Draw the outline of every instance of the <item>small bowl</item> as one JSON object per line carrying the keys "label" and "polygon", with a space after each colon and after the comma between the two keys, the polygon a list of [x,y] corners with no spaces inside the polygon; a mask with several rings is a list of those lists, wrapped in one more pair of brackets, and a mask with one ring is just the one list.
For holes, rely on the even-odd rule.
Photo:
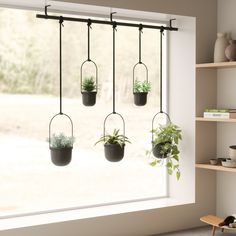
{"label": "small bowl", "polygon": [[210,164],[213,165],[217,165],[218,163],[218,159],[210,159]]}
{"label": "small bowl", "polygon": [[222,166],[232,168],[236,168],[236,161],[234,160],[226,160],[228,161],[224,161],[220,162],[222,163]]}

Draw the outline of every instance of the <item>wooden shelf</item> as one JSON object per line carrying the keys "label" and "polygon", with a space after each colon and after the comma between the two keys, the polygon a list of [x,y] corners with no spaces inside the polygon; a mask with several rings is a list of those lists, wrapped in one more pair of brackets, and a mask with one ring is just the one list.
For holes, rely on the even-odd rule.
{"label": "wooden shelf", "polygon": [[208,118],[200,117],[196,117],[196,121],[211,122],[226,122],[233,123],[235,122],[236,124],[236,119],[229,119],[215,118]]}
{"label": "wooden shelf", "polygon": [[235,172],[236,174],[236,168],[232,168],[224,167],[220,165],[216,165],[204,164],[196,164],[195,166],[196,168],[205,169],[219,171],[231,172]]}
{"label": "wooden shelf", "polygon": [[196,68],[198,69],[199,68],[204,68],[208,69],[207,68],[211,69],[212,67],[212,69],[223,68],[221,69],[226,68],[236,68],[236,61],[232,61],[234,62],[226,62],[212,63],[208,63],[196,64]]}

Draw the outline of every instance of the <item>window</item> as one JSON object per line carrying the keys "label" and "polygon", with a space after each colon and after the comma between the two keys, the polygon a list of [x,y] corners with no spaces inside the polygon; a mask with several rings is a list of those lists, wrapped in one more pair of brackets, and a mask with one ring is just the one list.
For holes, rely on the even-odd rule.
{"label": "window", "polygon": [[[89,108],[82,105],[80,90],[80,66],[87,57],[87,25],[83,23],[65,22],[63,30],[63,111],[71,116],[74,123],[74,133],[76,140],[73,151],[72,163],[65,167],[56,167],[51,163],[49,149],[46,140],[48,133],[48,125],[51,117],[59,111],[58,84],[59,84],[58,51],[59,44],[58,33],[59,23],[55,21],[36,19],[36,12],[10,9],[0,9],[0,107],[1,111],[0,124],[1,163],[0,168],[0,217],[5,217],[10,215],[34,213],[59,209],[89,206],[162,197],[167,196],[167,179],[165,167],[153,168],[148,163],[148,159],[145,155],[145,150],[150,149],[151,133],[150,135],[152,117],[159,109],[159,33],[155,30],[145,29],[142,38],[142,57],[149,70],[149,79],[152,85],[152,90],[148,96],[148,104],[144,107],[137,107],[133,104],[132,81],[132,68],[138,61],[138,29],[122,27],[118,27],[117,31],[116,58],[116,110],[125,118],[126,134],[133,144],[126,144],[125,157],[120,163],[110,163],[104,159],[103,144],[93,145],[102,134],[104,117],[112,111],[112,27],[105,25],[92,25],[91,36],[91,58],[98,64],[99,84],[97,102],[96,106]],[[115,118],[111,118],[108,125],[108,129],[121,128],[121,124]],[[139,75],[143,74],[140,68]]]}

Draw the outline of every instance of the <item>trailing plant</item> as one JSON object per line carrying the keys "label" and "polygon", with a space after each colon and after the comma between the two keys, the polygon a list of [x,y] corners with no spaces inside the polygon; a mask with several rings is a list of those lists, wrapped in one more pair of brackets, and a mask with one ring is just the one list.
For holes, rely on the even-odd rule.
{"label": "trailing plant", "polygon": [[93,76],[89,77],[85,77],[85,79],[83,81],[82,86],[82,90],[87,92],[91,92],[95,90],[96,89],[96,85],[95,80]]}
{"label": "trailing plant", "polygon": [[123,135],[119,134],[120,129],[114,129],[113,133],[111,134],[102,135],[99,140],[95,143],[95,145],[100,142],[104,142],[104,144],[117,144],[121,146],[121,147],[125,145],[125,143],[131,143],[127,137]]}
{"label": "trailing plant", "polygon": [[[152,131],[154,139],[153,140],[153,147],[154,147],[159,144],[160,150],[160,154],[164,157],[166,157],[166,165],[168,174],[171,175],[175,172],[177,180],[179,180],[181,173],[179,167],[179,151],[178,144],[179,146],[179,141],[182,140],[182,132],[180,128],[176,125],[172,123],[169,123],[165,125],[160,125],[157,129],[153,129]],[[156,158],[150,163],[151,166],[155,166],[159,163],[161,163],[162,159]],[[147,155],[151,155],[152,151],[153,150],[145,152]]]}
{"label": "trailing plant", "polygon": [[56,149],[65,148],[73,147],[73,144],[75,140],[74,137],[67,137],[67,136],[63,134],[65,133],[60,133],[59,135],[53,134],[50,140],[50,146],[53,148],[58,148]]}
{"label": "trailing plant", "polygon": [[143,93],[141,92],[147,93],[151,91],[151,83],[147,81],[143,81],[143,82],[136,79],[134,83],[134,92],[137,93]]}

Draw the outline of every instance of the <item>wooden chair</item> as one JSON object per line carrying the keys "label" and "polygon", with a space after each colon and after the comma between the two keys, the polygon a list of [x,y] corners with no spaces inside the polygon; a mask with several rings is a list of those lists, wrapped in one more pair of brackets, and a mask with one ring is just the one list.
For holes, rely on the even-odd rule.
{"label": "wooden chair", "polygon": [[225,220],[221,218],[213,215],[206,215],[208,216],[204,216],[200,218],[201,221],[208,224],[212,226],[212,231],[211,236],[215,236],[215,232],[217,228],[220,228],[223,233],[225,229],[231,230],[235,230],[236,232],[236,228],[231,228],[227,226],[219,226],[219,223],[223,222]]}

